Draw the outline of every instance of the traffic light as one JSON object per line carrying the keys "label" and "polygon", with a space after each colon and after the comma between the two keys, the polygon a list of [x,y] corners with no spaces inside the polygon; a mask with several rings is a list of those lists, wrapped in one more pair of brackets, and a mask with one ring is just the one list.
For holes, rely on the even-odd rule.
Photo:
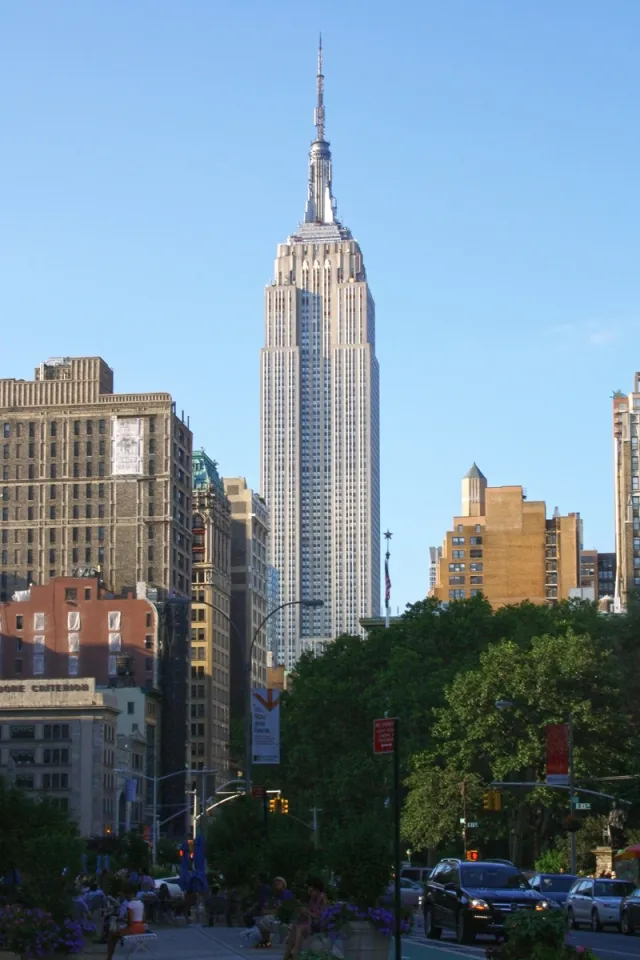
{"label": "traffic light", "polygon": [[278,797],[271,797],[269,800],[269,812],[273,813],[277,812],[278,804]]}
{"label": "traffic light", "polygon": [[285,815],[289,813],[289,803],[288,799],[281,798],[280,803],[280,812]]}
{"label": "traffic light", "polygon": [[491,790],[483,793],[483,809],[486,811],[494,811],[499,812],[502,808],[502,800],[501,793],[497,790]]}

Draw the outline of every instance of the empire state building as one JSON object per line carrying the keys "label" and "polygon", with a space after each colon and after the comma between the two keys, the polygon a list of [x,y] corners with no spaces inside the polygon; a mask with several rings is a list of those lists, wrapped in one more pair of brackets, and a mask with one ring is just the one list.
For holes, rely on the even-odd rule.
{"label": "empire state building", "polygon": [[[331,147],[325,136],[324,83],[320,43],[317,74],[316,135],[310,147],[307,202],[303,222],[278,250],[273,281],[265,290],[265,344],[261,354],[261,480],[270,515],[270,562],[278,572],[278,602],[292,604],[279,614],[275,660],[290,669],[303,651],[322,652],[328,642],[343,633],[360,634],[360,618],[380,615],[380,589],[379,365],[375,355],[375,304],[368,285],[361,248],[349,229],[340,222],[332,187]],[[307,599],[323,600],[322,608],[306,608],[295,603]]]}

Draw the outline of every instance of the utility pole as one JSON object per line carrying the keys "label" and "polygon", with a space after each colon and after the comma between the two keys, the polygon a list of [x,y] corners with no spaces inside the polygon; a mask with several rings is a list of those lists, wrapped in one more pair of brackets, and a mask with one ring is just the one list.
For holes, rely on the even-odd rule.
{"label": "utility pole", "polygon": [[[575,809],[575,779],[574,756],[574,729],[573,714],[570,713],[568,719],[568,735],[569,757],[569,784],[570,806],[570,816],[573,817]],[[576,844],[576,832],[572,830],[570,836],[570,867],[572,875],[576,874],[577,861]]]}
{"label": "utility pole", "polygon": [[467,832],[467,781],[465,777],[461,785],[462,803],[463,814],[462,831],[463,847],[464,857],[466,861],[468,843]]}
{"label": "utility pole", "polygon": [[314,846],[317,850],[319,847],[319,834],[318,829],[319,827],[317,814],[322,812],[322,809],[314,806],[310,811],[312,814],[312,822],[313,840]]}

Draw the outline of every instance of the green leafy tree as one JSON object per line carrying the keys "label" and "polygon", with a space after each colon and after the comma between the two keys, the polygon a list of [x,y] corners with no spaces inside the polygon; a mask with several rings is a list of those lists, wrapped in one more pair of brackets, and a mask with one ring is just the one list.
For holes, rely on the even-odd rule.
{"label": "green leafy tree", "polygon": [[76,825],[65,812],[53,806],[50,801],[31,798],[0,780],[0,863],[5,874],[17,869],[22,881],[21,895],[28,905],[48,910],[59,920],[70,914],[74,879],[79,871],[83,845],[78,836]]}
{"label": "green leafy tree", "polygon": [[308,827],[287,815],[269,813],[265,832],[265,825],[262,801],[241,797],[222,807],[212,821],[207,834],[207,857],[210,864],[224,875],[226,883],[235,888],[255,889],[261,874],[269,877],[284,876],[292,889],[301,896],[305,893],[309,876],[321,872],[323,863],[312,843],[311,833]]}
{"label": "green leafy tree", "polygon": [[[588,635],[574,633],[568,623],[565,633],[532,637],[528,643],[506,640],[493,644],[481,655],[479,666],[460,673],[446,691],[446,706],[439,710],[434,732],[439,746],[417,761],[410,791],[421,791],[425,819],[438,820],[440,799],[437,792],[430,803],[428,787],[435,768],[445,784],[472,772],[486,783],[505,780],[543,782],[545,777],[545,726],[566,721],[570,711],[574,716],[576,777],[614,775],[625,770],[631,751],[630,734],[620,699],[619,667],[610,649]],[[568,812],[566,796],[545,788],[532,791],[515,789],[504,794],[506,812],[489,826],[488,834],[508,831],[513,839],[511,857],[520,862],[525,833],[534,838],[529,856],[538,857]],[[506,696],[515,703],[509,710],[498,710],[495,703]],[[450,832],[443,823],[441,842],[450,838]],[[415,806],[410,796],[408,810]]]}
{"label": "green leafy tree", "polygon": [[373,720],[386,715],[400,718],[400,753],[403,775],[409,772],[411,755],[430,744],[435,708],[444,703],[444,690],[461,668],[475,664],[493,636],[493,614],[488,603],[479,597],[445,608],[432,599],[415,605],[390,629],[374,629],[367,638],[341,637],[332,643],[321,658],[303,657],[298,666],[291,693],[282,697],[283,764],[276,774],[291,800],[293,810],[304,818],[311,806],[321,807],[321,843],[336,848],[344,839],[346,825],[361,816],[376,816],[379,831],[389,829],[387,808],[392,786],[391,758],[373,755],[372,740]]}
{"label": "green leafy tree", "polygon": [[376,905],[390,880],[392,860],[392,850],[390,840],[391,831],[381,833],[378,817],[370,815],[352,819],[344,824],[344,829],[338,834],[334,834],[334,839],[327,852],[333,868],[337,876],[340,896],[352,903],[364,908]]}

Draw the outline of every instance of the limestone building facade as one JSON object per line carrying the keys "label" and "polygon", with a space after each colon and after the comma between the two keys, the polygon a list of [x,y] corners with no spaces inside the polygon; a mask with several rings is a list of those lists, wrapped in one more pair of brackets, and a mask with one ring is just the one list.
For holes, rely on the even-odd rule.
{"label": "limestone building facade", "polygon": [[215,462],[202,449],[193,453],[193,497],[192,628],[190,694],[190,741],[191,769],[216,769],[219,783],[226,778],[229,764],[230,662],[231,577],[230,570],[231,507]]}
{"label": "limestone building facade", "polygon": [[84,569],[96,569],[107,587],[115,592],[144,581],[156,586],[160,595],[191,596],[191,472],[192,436],[188,424],[176,415],[175,403],[168,393],[114,394],[113,372],[100,357],[53,358],[36,367],[34,380],[0,379],[0,599],[7,600],[15,591]]}
{"label": "limestone building facade", "polygon": [[[379,368],[375,350],[375,307],[360,245],[338,218],[333,190],[331,150],[325,135],[324,81],[320,48],[317,78],[316,135],[310,149],[307,203],[303,222],[277,250],[273,282],[265,290],[265,342],[261,359],[261,492],[269,507],[270,562],[278,572],[278,602],[292,604],[278,616],[275,660],[291,670],[302,651],[320,652],[340,633],[361,634],[360,619],[380,614]],[[302,600],[323,600],[323,606],[309,609],[293,603]]]}

